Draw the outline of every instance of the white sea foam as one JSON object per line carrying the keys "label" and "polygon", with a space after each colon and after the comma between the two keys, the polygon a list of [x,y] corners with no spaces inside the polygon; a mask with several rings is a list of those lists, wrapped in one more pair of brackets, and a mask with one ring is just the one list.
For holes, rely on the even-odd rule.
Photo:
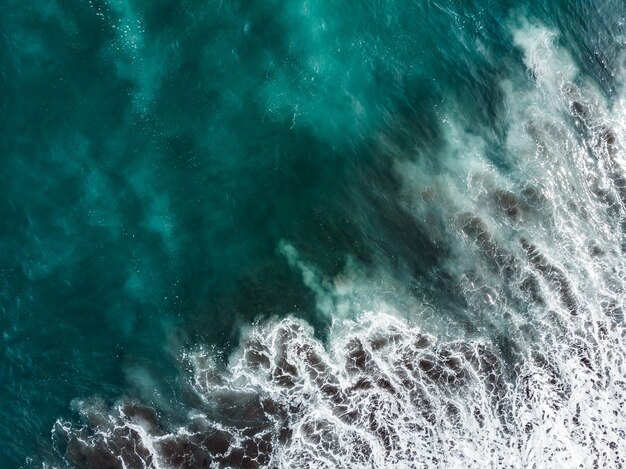
{"label": "white sea foam", "polygon": [[[295,318],[274,320],[248,328],[225,373],[214,362],[212,353],[198,352],[188,356],[198,403],[188,422],[176,429],[163,429],[151,410],[129,402],[110,409],[95,401],[77,403],[88,425],[79,428],[59,421],[53,435],[66,440],[68,458],[98,457],[131,467],[257,466],[286,467],[622,467],[626,462],[626,356],[624,318],[626,283],[625,241],[626,183],[622,142],[626,141],[626,118],[623,96],[610,103],[578,70],[573,60],[556,42],[556,34],[544,28],[524,26],[513,33],[531,77],[504,82],[506,134],[500,149],[508,166],[505,171],[487,159],[490,136],[468,131],[450,114],[444,121],[448,145],[442,152],[442,169],[433,170],[420,158],[398,160],[396,170],[403,180],[402,196],[406,206],[433,241],[451,252],[445,266],[465,302],[463,317],[452,320],[446,311],[438,311],[436,325],[427,321],[424,306],[384,273],[367,273],[353,262],[341,278],[329,279],[298,254],[297,247],[285,242],[278,248],[314,294],[320,311],[335,317],[326,346],[314,337],[312,327]],[[379,293],[387,287],[395,292],[397,302]],[[401,310],[413,301],[410,315]]]}

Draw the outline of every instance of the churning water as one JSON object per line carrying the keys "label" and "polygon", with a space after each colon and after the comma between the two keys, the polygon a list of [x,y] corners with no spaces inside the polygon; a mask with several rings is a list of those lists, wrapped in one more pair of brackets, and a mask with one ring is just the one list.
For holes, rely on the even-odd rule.
{"label": "churning water", "polygon": [[1,453],[10,466],[157,468],[234,467],[537,467],[624,467],[626,457],[626,5],[621,1],[571,2],[350,2],[303,1],[231,2],[113,1],[15,2],[2,2],[2,138],[2,282]]}

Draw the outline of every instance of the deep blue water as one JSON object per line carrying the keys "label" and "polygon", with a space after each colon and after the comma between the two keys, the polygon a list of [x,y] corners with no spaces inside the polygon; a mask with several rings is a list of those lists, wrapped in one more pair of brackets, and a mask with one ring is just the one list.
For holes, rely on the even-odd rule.
{"label": "deep blue water", "polygon": [[[148,425],[142,444],[172,434],[170,447],[142,452],[146,467],[173,466],[184,439],[175,429],[205,435],[186,446],[200,448],[183,464],[264,465],[301,467],[370,467],[475,466],[489,456],[495,466],[621,466],[626,456],[624,437],[612,439],[624,420],[622,378],[626,197],[622,140],[626,135],[626,4],[622,1],[336,1],[0,0],[0,375],[0,467],[114,467],[141,467],[126,452],[115,431],[135,418],[114,409],[130,401],[157,409],[158,430]],[[288,398],[274,389],[272,373],[237,379],[238,367],[252,366],[241,336],[280,337],[275,367],[283,372],[280,317],[313,327],[305,342],[324,351],[345,396],[328,391],[332,402],[369,416],[343,423],[351,427],[330,444],[308,409],[320,409],[314,384],[288,386]],[[381,406],[369,386],[396,397],[402,378],[380,378],[381,362],[409,350],[409,339],[388,339],[400,348],[380,354],[377,371],[357,364],[378,350],[354,351],[348,337],[369,337],[377,317],[383,326],[401,320],[398,330],[428,334],[437,353],[411,365],[426,375],[414,378],[435,396],[431,409],[460,408],[460,415],[493,412],[476,428],[461,418],[453,424],[412,397],[402,404],[419,410],[405,427],[394,429],[375,422]],[[467,359],[477,376],[498,376],[489,405],[472,384],[454,398],[427,385],[454,388],[443,371],[431,372],[432,363],[449,360],[448,343],[480,343],[498,365],[491,371]],[[255,399],[269,399],[283,411],[250,418],[247,410]],[[536,378],[535,391],[524,394],[535,410],[524,415],[514,390]],[[434,459],[409,438],[427,425],[419,441],[440,441],[439,459]],[[495,451],[473,453],[456,434],[491,442]],[[272,440],[264,457],[252,457],[245,438]],[[570,428],[585,401],[594,399],[604,406],[590,407],[582,430]],[[340,366],[345,355],[374,383],[366,385]],[[363,453],[344,453],[354,434],[366,435]],[[228,450],[201,446],[221,430]],[[195,411],[212,422],[197,430],[189,416]],[[554,422],[555,446],[546,445],[546,422]],[[199,384],[208,371],[219,378]]]}

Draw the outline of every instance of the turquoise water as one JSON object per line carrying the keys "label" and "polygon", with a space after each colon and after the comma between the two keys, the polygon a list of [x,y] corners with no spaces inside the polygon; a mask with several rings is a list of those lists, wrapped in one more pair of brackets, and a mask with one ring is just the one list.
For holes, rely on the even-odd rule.
{"label": "turquoise water", "polygon": [[287,467],[477,467],[489,460],[493,466],[618,467],[624,463],[623,312],[626,287],[626,197],[624,140],[626,136],[626,4],[622,1],[386,1],[245,1],[0,0],[0,329],[0,467],[170,467],[203,467],[209,464]]}

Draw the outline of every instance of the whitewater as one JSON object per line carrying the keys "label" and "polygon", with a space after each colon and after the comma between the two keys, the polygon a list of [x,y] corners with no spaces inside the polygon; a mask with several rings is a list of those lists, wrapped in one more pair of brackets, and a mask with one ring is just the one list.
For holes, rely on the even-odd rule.
{"label": "whitewater", "polygon": [[[111,406],[96,398],[76,400],[73,405],[83,420],[59,419],[51,432],[60,458],[77,467],[170,468],[219,467],[401,468],[446,467],[622,468],[626,463],[626,344],[624,314],[626,299],[626,61],[619,56],[615,92],[607,98],[559,43],[559,32],[529,21],[515,21],[509,32],[523,60],[520,73],[504,77],[494,92],[503,97],[490,126],[465,123],[454,99],[440,105],[436,111],[445,139],[434,164],[423,147],[400,145],[384,131],[376,135],[376,151],[385,156],[400,184],[401,206],[433,244],[445,250],[441,275],[451,287],[447,307],[428,301],[429,283],[408,285],[410,276],[393,269],[394,261],[381,254],[373,266],[348,257],[342,272],[330,278],[289,238],[276,245],[276,252],[312,292],[318,312],[332,322],[328,337],[322,340],[305,320],[291,317],[262,320],[244,328],[239,346],[223,365],[211,347],[189,349],[180,358],[180,372],[188,381],[189,407],[177,420],[165,419],[154,405],[126,398]],[[500,163],[495,164],[488,151],[497,131],[503,134]]]}

